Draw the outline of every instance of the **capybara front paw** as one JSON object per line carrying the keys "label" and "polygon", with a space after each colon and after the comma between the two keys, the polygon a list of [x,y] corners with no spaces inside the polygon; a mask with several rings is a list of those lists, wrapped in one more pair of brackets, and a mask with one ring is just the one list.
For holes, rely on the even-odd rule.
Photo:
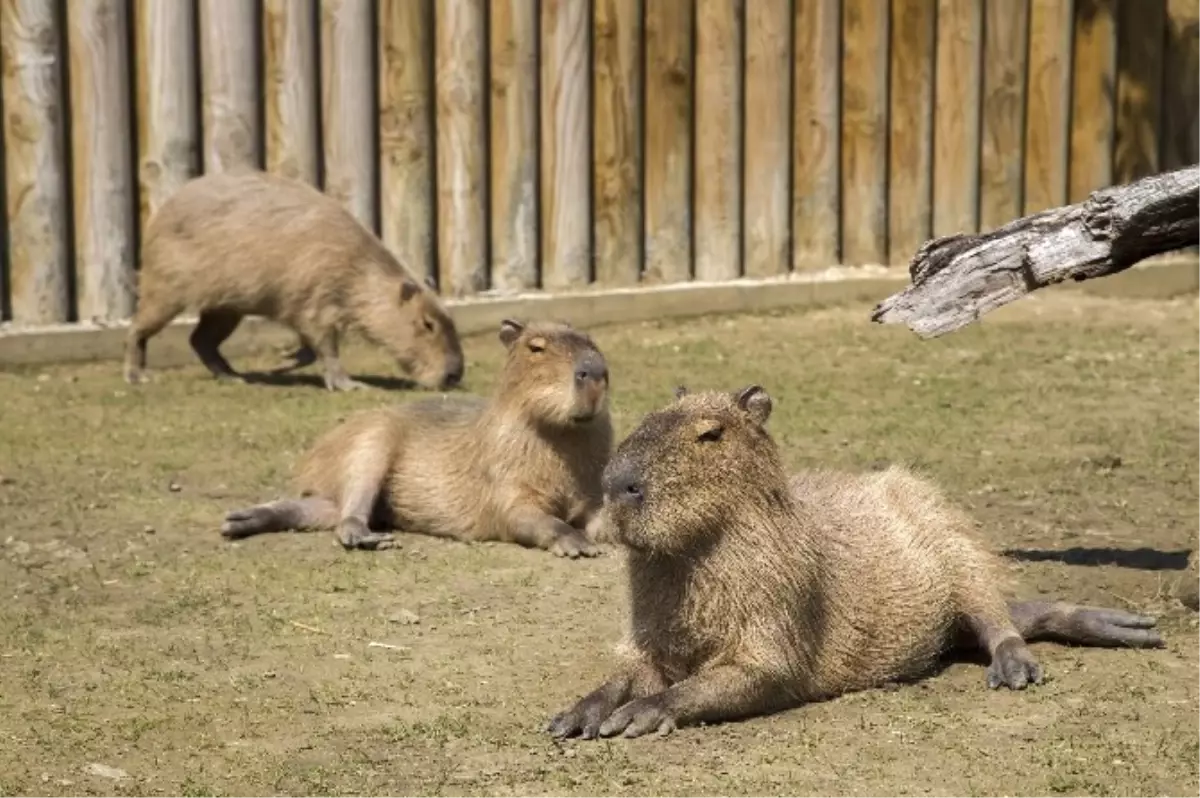
{"label": "capybara front paw", "polygon": [[124,376],[125,382],[130,385],[141,385],[149,382],[149,378],[146,373],[136,369],[125,369]]}
{"label": "capybara front paw", "polygon": [[634,700],[620,707],[601,724],[599,731],[600,737],[611,737],[619,734],[628,738],[639,737],[652,732],[662,735],[670,734],[676,727],[675,719],[668,709],[662,695],[662,694]]}
{"label": "capybara front paw", "polygon": [[612,702],[601,694],[592,694],[581,699],[570,709],[556,715],[546,725],[545,730],[554,737],[560,739],[577,736],[583,739],[595,739],[599,734],[600,727],[613,710]]}
{"label": "capybara front paw", "polygon": [[357,519],[346,519],[340,523],[337,529],[337,536],[345,549],[372,549],[389,548],[393,546],[395,541],[392,534],[370,530],[367,524]]}
{"label": "capybara front paw", "polygon": [[1017,637],[1011,637],[1000,643],[993,656],[992,661],[987,670],[987,681],[989,688],[995,689],[1003,685],[1016,690],[1023,689],[1029,684],[1039,683],[1042,679],[1042,670],[1023,640]]}
{"label": "capybara front paw", "polygon": [[594,557],[600,554],[600,549],[587,540],[583,533],[573,529],[572,532],[559,534],[549,550],[557,556],[575,559],[581,557]]}

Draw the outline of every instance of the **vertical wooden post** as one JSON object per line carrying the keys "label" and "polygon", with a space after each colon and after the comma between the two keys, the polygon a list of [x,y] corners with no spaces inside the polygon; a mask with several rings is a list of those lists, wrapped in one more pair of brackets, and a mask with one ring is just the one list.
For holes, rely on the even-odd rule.
{"label": "vertical wooden post", "polygon": [[538,282],[538,64],[537,59],[539,20],[537,0],[492,0],[489,28],[491,57],[490,112],[491,286],[503,292],[535,287]]}
{"label": "vertical wooden post", "polygon": [[741,173],[741,91],[742,87],[741,24],[744,9],[742,0],[698,0],[696,31],[695,183],[695,276],[697,280],[714,281],[734,279],[740,275]]}
{"label": "vertical wooden post", "polygon": [[645,0],[644,21],[645,28],[644,171],[644,279],[650,283],[687,281],[691,275],[692,97],[694,69],[692,41],[693,0]]}
{"label": "vertical wooden post", "polygon": [[416,275],[436,279],[434,195],[433,88],[433,0],[379,0],[379,76],[380,224],[383,243]]}
{"label": "vertical wooden post", "polygon": [[1071,123],[1068,202],[1082,202],[1091,191],[1110,185],[1112,181],[1112,148],[1114,136],[1114,96],[1116,64],[1115,0],[1075,0],[1073,61],[1072,66]]}
{"label": "vertical wooden post", "polygon": [[1008,0],[999,3],[993,0],[986,5],[984,56],[984,85],[980,173],[980,227],[984,230],[994,229],[1021,216],[1023,165],[1022,141],[1025,100],[1028,9],[1028,0]]}
{"label": "vertical wooden post", "polygon": [[1136,3],[1123,2],[1118,5],[1118,54],[1116,136],[1113,161],[1115,183],[1127,183],[1159,172],[1159,147],[1161,112],[1162,107],[1164,32],[1166,28],[1166,0],[1142,0]]}
{"label": "vertical wooden post", "polygon": [[265,131],[265,162],[268,171],[319,186],[319,107],[316,16],[315,0],[263,0],[263,19]]}
{"label": "vertical wooden post", "polygon": [[321,47],[324,162],[324,188],[326,193],[337,199],[368,229],[376,232],[376,134],[374,54],[374,9],[370,0],[321,0]]}
{"label": "vertical wooden post", "polygon": [[748,276],[761,277],[785,274],[789,269],[789,215],[791,108],[791,42],[792,10],[790,0],[750,0],[745,5],[745,130],[743,195],[743,272]]}
{"label": "vertical wooden post", "polygon": [[889,13],[887,0],[843,0],[842,33],[843,44],[841,170],[842,262],[853,265],[885,263],[887,257],[887,216],[888,75]]}
{"label": "vertical wooden post", "polygon": [[976,232],[978,227],[979,173],[980,83],[982,51],[982,0],[939,0],[938,15],[936,78],[933,221],[934,236]]}
{"label": "vertical wooden post", "polygon": [[793,90],[794,94],[792,219],[793,237],[793,269],[797,271],[826,268],[838,262],[840,237],[840,199],[839,192],[841,63],[840,59],[841,25],[840,0],[795,0],[795,15],[793,28],[795,32]]}
{"label": "vertical wooden post", "polygon": [[890,82],[888,208],[888,250],[890,263],[905,266],[931,234],[934,51],[935,47],[936,0],[892,0]]}
{"label": "vertical wooden post", "polygon": [[32,324],[62,322],[70,318],[68,200],[61,83],[61,28],[54,0],[0,0],[0,56],[3,68],[3,84],[6,194],[8,215],[9,281],[13,320]]}
{"label": "vertical wooden post", "polygon": [[487,244],[486,240],[485,121],[483,102],[485,73],[484,5],[482,0],[438,0],[435,4],[436,58],[437,235],[439,285],[443,293],[458,296],[475,293],[486,288]]}
{"label": "vertical wooden post", "polygon": [[1165,42],[1165,72],[1170,78],[1166,80],[1163,113],[1163,130],[1161,138],[1161,169],[1171,170],[1200,161],[1200,62],[1200,39],[1196,32],[1200,27],[1200,10],[1194,0],[1168,0]]}
{"label": "vertical wooden post", "polygon": [[1032,0],[1030,12],[1030,37],[1025,129],[1024,202],[1022,213],[1026,215],[1066,204],[1070,94],[1071,0]]}
{"label": "vertical wooden post", "polygon": [[143,226],[155,211],[186,182],[198,173],[200,166],[200,139],[195,12],[194,0],[137,0],[135,11],[136,28],[138,147],[140,221]]}
{"label": "vertical wooden post", "polygon": [[70,84],[76,297],[78,318],[108,320],[129,317],[134,307],[134,193],[130,125],[133,119],[130,113],[127,8],[122,0],[74,0],[67,9],[68,37],[72,79]]}
{"label": "vertical wooden post", "polygon": [[639,142],[641,131],[640,79],[641,5],[640,0],[595,0],[594,9],[594,171],[593,203],[597,282],[613,285],[637,284],[641,271],[641,207]]}
{"label": "vertical wooden post", "polygon": [[590,103],[589,58],[589,4],[578,0],[542,0],[541,103],[541,192],[542,223],[541,227],[542,283],[547,288],[584,287],[591,279],[590,248],[590,164],[589,109]]}
{"label": "vertical wooden post", "polygon": [[241,167],[258,168],[261,164],[261,132],[259,118],[258,51],[259,33],[256,2],[252,0],[199,0],[204,156],[203,171],[218,172]]}

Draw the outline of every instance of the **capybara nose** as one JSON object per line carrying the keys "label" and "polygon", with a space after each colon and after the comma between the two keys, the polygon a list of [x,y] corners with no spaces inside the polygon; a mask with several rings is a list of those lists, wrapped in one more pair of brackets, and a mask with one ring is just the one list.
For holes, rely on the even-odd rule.
{"label": "capybara nose", "polygon": [[606,496],[610,501],[634,507],[638,506],[645,500],[639,474],[636,468],[628,464],[619,464],[604,475],[604,488]]}
{"label": "capybara nose", "polygon": [[582,384],[590,380],[595,381],[606,381],[608,377],[607,367],[603,359],[589,354],[579,359],[576,364],[575,379],[577,383]]}
{"label": "capybara nose", "polygon": [[448,372],[445,376],[445,383],[447,387],[456,387],[462,382],[463,376],[463,369],[460,367]]}

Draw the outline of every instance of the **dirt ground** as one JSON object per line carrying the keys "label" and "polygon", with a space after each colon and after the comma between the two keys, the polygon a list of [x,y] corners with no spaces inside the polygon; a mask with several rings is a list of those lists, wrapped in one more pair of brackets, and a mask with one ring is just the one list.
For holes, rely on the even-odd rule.
{"label": "dirt ground", "polygon": [[[573,562],[514,546],[458,544],[405,534],[398,550],[344,553],[329,533],[268,535],[231,545],[217,531],[224,511],[281,494],[294,458],[315,435],[351,410],[419,395],[384,390],[332,396],[312,384],[218,385],[198,365],[155,372],[155,383],[133,391],[113,363],[0,373],[0,794],[892,794],[1198,794],[1198,618],[1169,597],[1198,538],[1198,310],[1196,301],[1123,303],[1049,291],[996,313],[977,325],[934,342],[868,323],[868,307],[656,323],[592,331],[610,358],[618,433],[670,398],[672,386],[734,388],[761,381],[776,399],[770,426],[793,466],[826,463],[863,469],[891,460],[916,464],[977,515],[990,544],[1007,553],[1026,597],[1045,595],[1158,613],[1169,647],[1154,652],[1035,646],[1049,680],[1026,692],[987,691],[981,666],[961,662],[919,684],[867,692],[747,722],[681,730],[666,738],[556,743],[540,731],[545,721],[607,675],[626,609],[620,554]],[[488,391],[503,351],[493,336],[467,341],[469,389]],[[354,374],[392,374],[384,358],[358,346],[346,361]],[[265,357],[234,366],[264,368],[277,362]]]}

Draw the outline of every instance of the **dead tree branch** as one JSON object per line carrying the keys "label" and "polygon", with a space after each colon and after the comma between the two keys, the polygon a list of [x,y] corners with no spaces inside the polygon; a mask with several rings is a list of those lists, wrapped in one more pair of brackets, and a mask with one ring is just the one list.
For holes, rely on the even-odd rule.
{"label": "dead tree branch", "polygon": [[1086,201],[1024,217],[992,232],[976,235],[957,234],[927,241],[910,263],[911,285],[875,306],[871,320],[881,323],[904,323],[922,338],[933,338],[966,326],[985,314],[1035,290],[1070,279],[1081,281],[1118,273],[1147,258],[1200,243],[1200,166],[1194,166],[1094,192]]}

